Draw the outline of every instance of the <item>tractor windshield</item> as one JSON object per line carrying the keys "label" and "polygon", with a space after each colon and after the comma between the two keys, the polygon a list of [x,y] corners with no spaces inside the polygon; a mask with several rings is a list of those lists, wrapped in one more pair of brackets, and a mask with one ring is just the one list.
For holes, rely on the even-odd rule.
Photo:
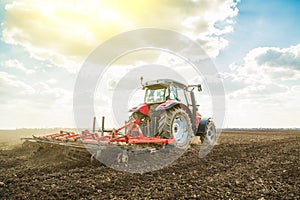
{"label": "tractor windshield", "polygon": [[145,96],[145,103],[148,104],[161,103],[165,101],[165,96],[166,88],[161,88],[163,89],[147,89]]}

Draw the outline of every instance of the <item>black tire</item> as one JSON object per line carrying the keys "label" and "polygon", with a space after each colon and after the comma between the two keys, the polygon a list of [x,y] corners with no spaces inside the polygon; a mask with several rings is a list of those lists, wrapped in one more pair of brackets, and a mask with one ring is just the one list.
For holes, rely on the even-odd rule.
{"label": "black tire", "polygon": [[165,121],[161,131],[161,136],[168,138],[174,137],[176,144],[175,142],[176,147],[181,148],[186,148],[190,145],[192,138],[193,133],[192,129],[191,120],[188,114],[184,110],[179,107],[173,107],[165,112],[165,117],[163,118],[164,120]]}
{"label": "black tire", "polygon": [[216,134],[216,129],[213,121],[209,120],[207,123],[206,127],[205,132],[204,134],[201,134],[200,138],[202,143],[207,143],[205,144],[213,145],[215,144],[217,135]]}

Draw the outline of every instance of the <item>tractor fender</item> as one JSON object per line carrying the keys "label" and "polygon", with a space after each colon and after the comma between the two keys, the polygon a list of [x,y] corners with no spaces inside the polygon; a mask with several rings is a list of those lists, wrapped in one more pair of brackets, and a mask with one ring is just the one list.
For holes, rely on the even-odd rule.
{"label": "tractor fender", "polygon": [[197,135],[200,135],[201,133],[205,133],[207,128],[207,124],[211,121],[212,121],[212,119],[210,116],[209,118],[205,118],[201,119],[201,120],[198,127]]}
{"label": "tractor fender", "polygon": [[158,111],[168,110],[169,109],[181,103],[175,100],[167,100],[167,101],[163,103],[158,106],[157,107],[155,110]]}
{"label": "tractor fender", "polygon": [[186,111],[192,121],[192,114],[190,110],[187,106],[180,102],[175,100],[167,100],[167,101],[159,105],[156,109],[156,111],[159,111],[168,110],[174,107],[174,106],[178,106],[182,108],[182,109]]}
{"label": "tractor fender", "polygon": [[137,106],[130,109],[129,112],[133,112],[133,113],[135,112],[139,112],[145,115],[148,115],[149,117],[149,109],[147,104],[145,103],[143,104],[141,104]]}

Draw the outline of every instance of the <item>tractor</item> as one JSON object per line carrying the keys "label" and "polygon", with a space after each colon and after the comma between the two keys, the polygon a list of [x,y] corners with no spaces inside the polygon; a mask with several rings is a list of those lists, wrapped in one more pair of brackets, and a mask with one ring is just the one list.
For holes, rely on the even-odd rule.
{"label": "tractor", "polygon": [[132,114],[130,116],[130,120],[139,120],[139,125],[143,134],[148,137],[174,138],[177,147],[186,148],[194,136],[199,136],[202,144],[205,140],[211,144],[215,143],[216,131],[212,118],[202,118],[201,114],[198,111],[198,106],[195,99],[194,89],[197,88],[198,92],[202,91],[201,84],[195,85],[185,85],[176,81],[168,79],[160,79],[143,83],[143,77],[141,77],[142,90],[145,90],[144,103],[140,104],[140,105],[129,110]]}

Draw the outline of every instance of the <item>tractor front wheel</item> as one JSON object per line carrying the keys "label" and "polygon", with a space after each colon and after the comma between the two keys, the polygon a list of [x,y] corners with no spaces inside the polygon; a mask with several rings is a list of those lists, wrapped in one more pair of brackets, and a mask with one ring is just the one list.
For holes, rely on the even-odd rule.
{"label": "tractor front wheel", "polygon": [[216,141],[216,129],[213,121],[208,121],[206,126],[206,130],[204,134],[200,136],[200,138],[202,143],[206,143],[210,145],[214,145]]}

